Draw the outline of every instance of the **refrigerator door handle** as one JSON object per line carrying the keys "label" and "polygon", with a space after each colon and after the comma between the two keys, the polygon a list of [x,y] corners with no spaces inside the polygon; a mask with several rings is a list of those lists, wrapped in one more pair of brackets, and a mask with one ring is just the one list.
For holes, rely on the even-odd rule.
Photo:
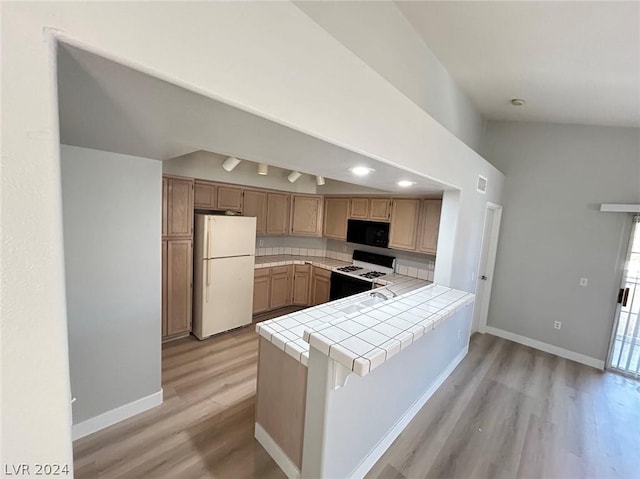
{"label": "refrigerator door handle", "polygon": [[211,274],[211,260],[206,260],[206,300],[208,303],[209,299],[210,290]]}
{"label": "refrigerator door handle", "polygon": [[212,255],[212,250],[211,239],[212,241],[211,227],[212,221],[210,217],[207,217],[207,223],[206,227],[207,237],[206,241],[207,245],[207,259],[210,259]]}

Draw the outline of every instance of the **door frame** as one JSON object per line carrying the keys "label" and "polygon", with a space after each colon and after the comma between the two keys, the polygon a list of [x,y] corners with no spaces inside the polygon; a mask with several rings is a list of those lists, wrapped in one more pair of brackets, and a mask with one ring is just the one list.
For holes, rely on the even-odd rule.
{"label": "door frame", "polygon": [[[481,334],[486,332],[488,314],[495,266],[503,206],[489,201],[486,204],[482,243],[480,251],[480,257],[477,270],[479,275],[476,279],[476,299],[474,311],[474,323],[477,325],[477,329]],[[482,297],[478,297],[478,286],[483,269],[487,277],[482,290]],[[488,227],[487,222],[490,209],[493,213],[493,218],[490,231],[487,231]],[[488,241],[486,256],[483,256],[484,247]],[[483,259],[485,268],[483,268]]]}
{"label": "door frame", "polygon": [[[640,223],[636,218],[640,218],[640,214],[633,213],[629,222],[624,226],[623,238],[627,237],[626,248],[621,245],[618,264],[619,289],[623,289],[624,285],[626,284],[625,279],[627,275],[627,265],[631,255],[633,244],[635,228],[640,228]],[[631,377],[637,378],[638,375],[625,372],[611,366],[614,349],[615,339],[619,323],[622,307],[621,303],[616,302],[615,307],[613,321],[608,349],[604,369],[614,371],[618,374]],[[624,239],[620,242],[624,244]]]}

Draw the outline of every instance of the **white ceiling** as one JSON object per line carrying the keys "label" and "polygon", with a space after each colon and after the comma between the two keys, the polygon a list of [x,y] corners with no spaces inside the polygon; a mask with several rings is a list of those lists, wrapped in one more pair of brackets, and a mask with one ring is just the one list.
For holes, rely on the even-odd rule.
{"label": "white ceiling", "polygon": [[[444,66],[470,96],[482,115],[489,119],[627,126],[640,126],[640,2],[580,1],[556,2],[496,1],[464,2],[396,1],[399,8]],[[522,107],[512,107],[509,102],[511,98],[523,98],[528,102]]]}
{"label": "white ceiling", "polygon": [[[386,191],[407,194],[433,194],[445,190],[442,185],[428,178],[344,149],[134,70],[79,49],[61,45],[58,51],[58,88],[61,143],[162,160],[173,158],[199,150],[205,150],[283,168]],[[368,166],[376,170],[365,178],[354,177],[347,169],[357,165]],[[395,184],[401,178],[416,182],[411,188],[401,188]]]}

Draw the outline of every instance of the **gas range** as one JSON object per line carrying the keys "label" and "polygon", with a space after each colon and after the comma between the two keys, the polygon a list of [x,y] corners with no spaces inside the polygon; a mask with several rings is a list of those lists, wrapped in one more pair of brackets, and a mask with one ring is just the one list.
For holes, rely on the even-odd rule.
{"label": "gas range", "polygon": [[353,277],[365,281],[373,282],[377,278],[393,273],[395,258],[393,257],[355,250],[353,254],[353,264],[334,268],[333,271],[344,275]]}

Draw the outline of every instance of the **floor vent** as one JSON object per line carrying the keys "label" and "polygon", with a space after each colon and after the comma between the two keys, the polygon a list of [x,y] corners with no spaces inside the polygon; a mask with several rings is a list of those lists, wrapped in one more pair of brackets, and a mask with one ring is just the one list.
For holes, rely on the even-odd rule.
{"label": "floor vent", "polygon": [[487,187],[487,178],[481,175],[478,175],[477,186],[477,191],[481,193],[486,193]]}

